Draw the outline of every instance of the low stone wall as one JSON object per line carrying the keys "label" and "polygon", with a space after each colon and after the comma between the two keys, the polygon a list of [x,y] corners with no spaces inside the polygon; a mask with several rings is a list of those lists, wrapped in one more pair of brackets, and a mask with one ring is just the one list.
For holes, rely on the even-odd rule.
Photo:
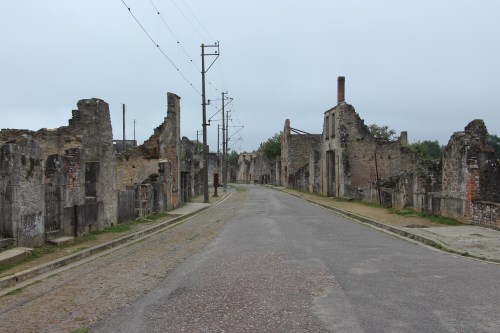
{"label": "low stone wall", "polygon": [[471,203],[472,220],[471,223],[473,224],[485,226],[500,229],[500,203],[486,202],[480,201],[476,201]]}

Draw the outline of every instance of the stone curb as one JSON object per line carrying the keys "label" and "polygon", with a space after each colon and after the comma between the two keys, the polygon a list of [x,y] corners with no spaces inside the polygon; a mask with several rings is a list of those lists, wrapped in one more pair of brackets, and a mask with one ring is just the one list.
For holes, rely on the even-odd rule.
{"label": "stone curb", "polygon": [[469,258],[478,259],[476,260],[486,261],[498,264],[500,261],[494,259],[490,259],[472,254],[459,249],[454,248],[443,242],[422,236],[381,222],[370,219],[370,218],[324,204],[311,200],[275,187],[271,187],[271,188],[296,197],[308,202],[333,211],[338,214],[342,215],[359,222],[368,224],[403,237],[411,239],[443,251]]}
{"label": "stone curb", "polygon": [[189,218],[222,202],[230,196],[230,193],[228,193],[217,202],[212,205],[200,208],[193,212],[176,217],[171,220],[163,222],[159,224],[143,230],[127,235],[79,252],[23,271],[1,278],[0,279],[0,288],[12,287],[19,283],[49,272],[61,267],[62,267],[104,251],[122,244],[133,241],[165,228],[171,225]]}

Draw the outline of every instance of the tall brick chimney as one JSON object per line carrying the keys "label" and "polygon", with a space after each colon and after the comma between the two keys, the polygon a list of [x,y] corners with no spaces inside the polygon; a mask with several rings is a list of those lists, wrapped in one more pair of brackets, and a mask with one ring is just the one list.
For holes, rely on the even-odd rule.
{"label": "tall brick chimney", "polygon": [[338,104],[345,101],[345,77],[343,76],[339,76],[338,79],[338,95],[337,93],[338,99]]}

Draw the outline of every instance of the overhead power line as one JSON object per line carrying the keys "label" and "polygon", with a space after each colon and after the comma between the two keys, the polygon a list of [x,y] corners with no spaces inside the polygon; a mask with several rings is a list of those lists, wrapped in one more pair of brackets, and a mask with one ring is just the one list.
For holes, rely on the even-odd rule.
{"label": "overhead power line", "polygon": [[212,40],[216,40],[208,31],[195,14],[191,8],[185,0],[181,0],[188,9],[197,22],[200,26]]}
{"label": "overhead power line", "polygon": [[168,61],[176,70],[181,77],[186,81],[197,94],[201,96],[201,92],[197,89],[195,87],[189,79],[181,72],[179,68],[160,46],[158,42],[159,41],[155,42],[151,35],[144,27],[139,20],[133,13],[130,7],[126,4],[124,0],[121,0],[123,4],[128,10],[130,14],[146,35],[162,54]]}

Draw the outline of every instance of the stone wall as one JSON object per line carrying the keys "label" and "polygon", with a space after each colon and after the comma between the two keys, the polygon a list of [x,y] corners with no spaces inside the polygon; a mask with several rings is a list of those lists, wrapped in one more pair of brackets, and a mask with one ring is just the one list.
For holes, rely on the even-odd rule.
{"label": "stone wall", "polygon": [[264,155],[258,152],[252,160],[250,167],[250,172],[253,176],[253,183],[266,184],[275,182],[275,170],[274,161],[272,162]]}
{"label": "stone wall", "polygon": [[453,134],[444,150],[443,157],[443,181],[441,205],[441,214],[467,222],[477,224],[496,225],[495,204],[500,202],[500,165],[495,156],[494,149],[487,143],[488,133],[483,120],[474,120],[465,127],[464,132],[457,132]]}
{"label": "stone wall", "polygon": [[44,216],[45,212],[43,174],[44,165],[43,148],[29,135],[24,135],[12,141],[7,142],[0,147],[0,238],[13,238],[16,245],[29,247],[40,245],[44,242]]}
{"label": "stone wall", "polygon": [[195,164],[194,157],[196,148],[196,144],[188,139],[187,137],[182,137],[181,144],[180,166],[181,174],[181,195],[183,203],[188,202],[190,197],[192,197],[197,191],[201,193],[199,189],[195,189],[195,185],[200,185],[195,183]]}
{"label": "stone wall", "polygon": [[251,165],[256,154],[254,153],[243,153],[239,155],[238,159],[238,163],[237,176],[236,181],[239,183],[253,183],[253,176],[254,176],[251,169]]}
{"label": "stone wall", "polygon": [[474,120],[466,126],[464,131],[454,133],[444,150],[442,161],[425,161],[408,147],[406,132],[402,132],[398,140],[385,141],[374,138],[367,127],[351,105],[344,101],[344,86],[338,89],[340,98],[337,106],[325,112],[323,127],[323,145],[321,163],[322,184],[321,190],[324,195],[343,196],[372,201],[399,208],[408,207],[438,215],[444,215],[468,223],[496,226],[498,219],[497,215],[500,198],[500,163],[495,157],[494,149],[487,144],[488,133],[482,120]]}
{"label": "stone wall", "polygon": [[170,198],[172,207],[176,208],[180,206],[182,202],[180,195],[181,186],[180,182],[181,178],[180,160],[181,148],[180,125],[180,97],[172,93],[167,93],[168,106],[167,111],[167,116],[162,124],[155,129],[153,135],[138,148],[142,151],[144,159],[166,160],[170,161],[172,165],[171,183],[172,191]]}
{"label": "stone wall", "polygon": [[[399,175],[403,172],[414,170],[419,166],[425,168],[417,154],[406,147],[406,135],[404,131],[398,140],[390,141],[377,139],[372,136],[368,128],[352,106],[343,102],[335,107],[325,112],[323,142],[323,181],[322,192],[326,195],[345,196],[363,199],[371,199],[370,185],[374,182],[378,181],[389,183],[391,178]],[[328,183],[329,178],[334,185]]]}
{"label": "stone wall", "polygon": [[474,224],[485,226],[493,228],[500,229],[500,203],[496,202],[497,203],[489,202],[475,201],[471,203],[471,223]]}
{"label": "stone wall", "polygon": [[[45,170],[43,177],[43,196],[45,212],[42,218],[45,236],[50,237],[62,234],[72,235],[79,232],[87,232],[89,228],[100,229],[116,223],[116,204],[115,163],[112,139],[112,130],[108,104],[97,98],[81,100],[77,103],[78,110],[72,110],[72,116],[68,125],[55,129],[43,129],[36,131],[3,129],[0,133],[0,144],[10,140],[16,140],[21,135],[29,135],[41,148],[42,153],[41,164]],[[91,222],[85,223],[87,215]],[[79,226],[74,222],[79,220]],[[83,214],[79,219],[78,214]]]}
{"label": "stone wall", "polygon": [[116,156],[116,163],[117,191],[123,191],[130,187],[141,183],[153,174],[158,174],[158,167],[159,159],[145,159],[139,148],[134,148]]}
{"label": "stone wall", "polygon": [[281,186],[298,188],[307,191],[311,187],[319,187],[319,183],[315,184],[313,180],[319,181],[320,177],[313,177],[310,181],[310,169],[311,155],[314,150],[321,150],[321,134],[309,134],[305,133],[299,134],[292,134],[292,130],[289,119],[286,119],[283,132],[281,144]]}
{"label": "stone wall", "polygon": [[[117,224],[120,212],[120,222],[139,215],[143,204],[140,198],[146,195],[145,187],[153,190],[148,197],[152,200],[144,207],[143,212],[175,209],[192,194],[189,171],[185,170],[182,180],[180,161],[181,150],[180,135],[180,98],[169,92],[167,116],[163,124],[156,129],[153,135],[144,145],[127,150],[116,157],[113,145],[111,121],[108,103],[96,98],[80,100],[77,104],[77,110],[73,110],[68,125],[55,129],[42,129],[38,131],[5,129],[0,131],[0,148],[4,155],[0,181],[0,238],[15,237],[17,244],[38,245],[43,239],[64,235],[77,235]],[[22,179],[19,174],[23,169],[18,167],[19,163],[29,166],[32,174]],[[188,186],[185,197],[180,195],[183,185]]]}
{"label": "stone wall", "polygon": [[[156,201],[157,196],[146,195],[147,189],[152,189],[157,185],[150,179],[156,179],[162,169],[162,163],[168,163],[168,166],[163,169],[166,173],[163,179],[168,183],[168,191],[161,195],[161,202],[164,196],[169,203],[160,206],[168,207],[168,209],[174,209],[180,206],[184,200],[181,194],[181,150],[180,127],[180,97],[172,93],[167,93],[168,104],[167,115],[161,125],[156,128],[150,138],[144,142],[144,144],[133,148],[116,155],[116,181],[118,192],[127,191],[133,188],[137,190],[142,188],[143,193],[136,193],[137,200],[145,200],[140,198],[146,197]],[[141,208],[145,204],[136,202],[137,216],[142,216],[147,213],[148,214],[155,209],[153,203],[148,203],[150,208]],[[125,200],[125,194],[120,194],[123,200]],[[129,214],[124,211],[122,215]]]}

